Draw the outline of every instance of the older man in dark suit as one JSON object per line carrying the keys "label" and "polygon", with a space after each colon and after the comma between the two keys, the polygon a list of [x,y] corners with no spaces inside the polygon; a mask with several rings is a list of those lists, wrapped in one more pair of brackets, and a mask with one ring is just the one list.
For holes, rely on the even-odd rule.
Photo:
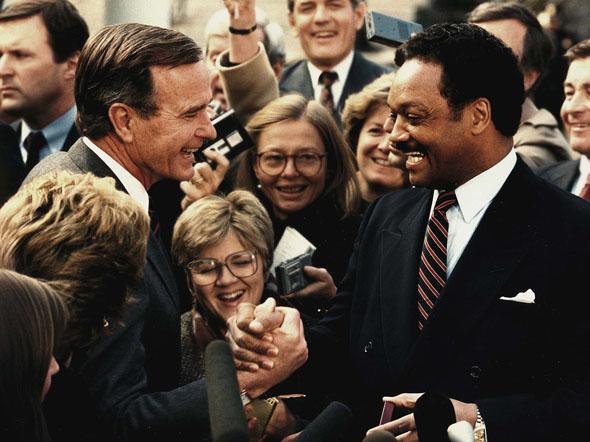
{"label": "older man in dark suit", "polygon": [[561,116],[565,127],[569,134],[569,140],[573,149],[582,155],[579,160],[566,161],[550,166],[539,172],[540,176],[563,189],[590,201],[590,95],[587,88],[590,83],[590,40],[585,40],[568,49],[566,56],[570,63],[564,86],[565,90],[565,98],[561,110]]}
{"label": "older man in dark suit", "polygon": [[[207,72],[199,48],[193,40],[175,31],[137,24],[126,24],[104,28],[90,40],[80,55],[75,87],[79,126],[83,135],[68,151],[54,154],[37,165],[28,176],[26,181],[56,169],[114,177],[118,188],[130,194],[147,212],[150,206],[147,190],[160,179],[189,180],[193,175],[193,153],[206,140],[216,136],[206,110],[211,97]],[[152,217],[153,231],[149,238],[147,258],[140,290],[122,325],[115,326],[112,334],[89,349],[88,361],[81,367],[80,374],[88,386],[102,418],[109,424],[112,434],[126,440],[170,440],[207,438],[208,426],[205,387],[201,381],[178,388],[180,355],[179,302],[177,290],[166,253],[157,237],[155,217]]]}
{"label": "older man in dark suit", "polygon": [[[397,53],[400,65],[387,100],[392,113],[387,123],[391,143],[405,158],[413,187],[380,198],[367,210],[347,275],[325,319],[308,331],[310,386],[347,369],[346,382],[339,386],[356,412],[358,428],[365,430],[378,423],[382,395],[405,413],[381,427],[396,434],[400,441],[419,440],[412,411],[420,392],[436,390],[450,397],[457,420],[469,421],[481,438],[487,432],[490,441],[543,441],[574,440],[587,429],[590,418],[588,403],[590,372],[590,324],[585,317],[590,301],[584,289],[590,269],[590,207],[539,179],[514,153],[512,136],[518,128],[524,93],[522,76],[513,53],[497,39],[481,28],[470,24],[435,25],[406,43]],[[255,355],[273,346],[248,333],[252,317],[272,324],[245,305],[230,325],[234,342],[255,352],[240,354],[261,363],[264,358]]]}

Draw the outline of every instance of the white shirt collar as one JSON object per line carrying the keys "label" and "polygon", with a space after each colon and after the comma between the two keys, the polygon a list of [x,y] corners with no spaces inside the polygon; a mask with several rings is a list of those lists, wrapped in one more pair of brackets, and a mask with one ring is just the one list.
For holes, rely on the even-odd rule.
{"label": "white shirt collar", "polygon": [[[337,106],[345,84],[350,71],[354,56],[354,51],[350,51],[350,53],[340,62],[334,67],[331,70],[337,73],[339,79],[332,85],[332,93],[335,105]],[[314,91],[314,95],[318,100],[319,92],[319,77],[323,71],[318,68],[309,61],[308,60],[307,65]]]}
{"label": "white shirt collar", "polygon": [[149,196],[146,190],[139,180],[136,178],[120,164],[88,138],[83,136],[83,142],[109,167],[126,189],[129,195],[148,213],[149,207]]}
{"label": "white shirt collar", "polygon": [[[514,149],[511,149],[509,153],[500,161],[490,168],[455,189],[459,210],[465,223],[469,223],[478,213],[489,205],[491,201],[498,193],[515,166],[517,159]],[[435,191],[434,202],[438,196],[438,191]]]}
{"label": "white shirt collar", "polygon": [[586,178],[590,172],[590,159],[588,159],[585,155],[581,155],[580,158],[579,168],[579,172],[580,176],[584,181],[585,183]]}

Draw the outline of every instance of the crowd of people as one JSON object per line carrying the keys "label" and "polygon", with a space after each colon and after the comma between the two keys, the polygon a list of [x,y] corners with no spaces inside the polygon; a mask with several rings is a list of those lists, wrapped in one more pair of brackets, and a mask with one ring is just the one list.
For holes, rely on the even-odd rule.
{"label": "crowd of people", "polygon": [[[293,440],[331,400],[343,401],[352,411],[353,419],[339,440],[359,441],[367,434],[385,430],[405,442],[422,438],[413,410],[423,392],[448,396],[456,421],[467,421],[477,441],[580,441],[590,420],[590,324],[585,315],[590,303],[584,289],[590,256],[590,39],[575,43],[563,56],[568,66],[560,121],[534,101],[556,48],[534,14],[520,2],[487,1],[478,5],[462,23],[434,25],[412,36],[395,51],[395,69],[368,60],[354,45],[368,7],[363,0],[286,0],[285,9],[306,58],[287,62],[283,32],[252,0],[224,0],[205,28],[203,47],[179,31],[135,23],[109,25],[90,36],[86,22],[69,0],[22,0],[0,11],[0,360],[0,439],[20,441],[121,440],[210,440],[204,353],[211,341],[226,340],[232,348],[251,440]],[[219,137],[212,121],[232,109],[254,144],[230,162],[220,151],[204,151],[208,161],[195,162],[196,155]],[[314,249],[309,264],[300,269],[307,285],[286,292],[274,268],[293,237]],[[379,421],[384,402],[395,406],[391,420]],[[272,407],[253,407],[271,397]]]}

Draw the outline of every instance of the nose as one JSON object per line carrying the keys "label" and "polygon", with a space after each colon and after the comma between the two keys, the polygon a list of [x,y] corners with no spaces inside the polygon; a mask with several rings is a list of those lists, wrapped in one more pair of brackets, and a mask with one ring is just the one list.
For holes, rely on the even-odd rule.
{"label": "nose", "polygon": [[390,119],[389,118],[385,125],[385,130],[389,133],[388,138],[388,142],[394,144],[401,142],[405,142],[409,140],[409,133],[405,129],[404,124],[399,117],[394,120]]}
{"label": "nose", "polygon": [[329,17],[329,13],[327,9],[324,4],[318,4],[316,10],[315,9],[314,20],[316,22],[322,22],[327,21]]}
{"label": "nose", "polygon": [[228,266],[224,264],[220,267],[219,272],[219,276],[215,284],[216,286],[220,287],[229,285],[234,282],[237,278],[229,271]]}
{"label": "nose", "polygon": [[195,136],[199,138],[204,138],[210,140],[216,140],[217,134],[208,113],[205,109],[202,113],[201,120],[195,132]]}
{"label": "nose", "polygon": [[299,175],[299,174],[295,166],[295,159],[292,157],[287,157],[285,167],[281,175],[284,177],[294,177]]}
{"label": "nose", "polygon": [[389,134],[385,134],[382,138],[377,147],[377,149],[387,155],[391,151],[389,145]]}
{"label": "nose", "polygon": [[5,53],[0,56],[0,76],[10,75],[12,72],[8,59],[8,57]]}
{"label": "nose", "polygon": [[563,103],[561,111],[564,113],[570,113],[581,112],[589,108],[590,100],[584,97],[582,91],[576,91],[570,98],[566,98]]}

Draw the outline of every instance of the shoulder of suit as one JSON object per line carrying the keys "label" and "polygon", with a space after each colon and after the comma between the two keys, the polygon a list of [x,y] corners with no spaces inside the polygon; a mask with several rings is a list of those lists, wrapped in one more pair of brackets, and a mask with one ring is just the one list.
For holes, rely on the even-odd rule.
{"label": "shoulder of suit", "polygon": [[307,60],[305,59],[299,59],[301,60],[296,60],[288,63],[285,65],[281,74],[281,81],[286,78],[293,73],[293,72],[306,66]]}

